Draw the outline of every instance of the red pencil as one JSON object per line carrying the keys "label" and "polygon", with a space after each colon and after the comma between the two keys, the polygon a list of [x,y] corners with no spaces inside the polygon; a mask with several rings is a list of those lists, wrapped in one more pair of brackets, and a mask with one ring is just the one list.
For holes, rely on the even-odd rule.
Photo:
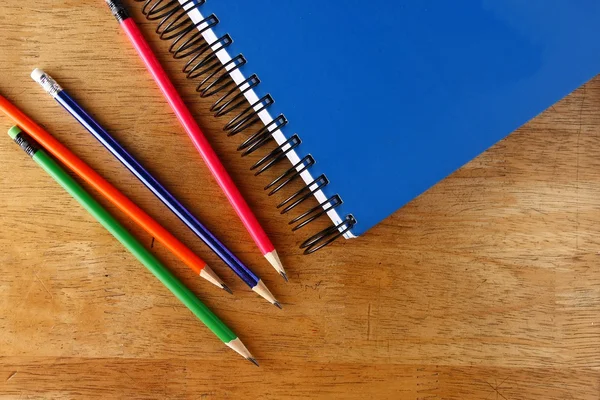
{"label": "red pencil", "polygon": [[120,0],[105,0],[109,7],[137,51],[182,125],[211,172],[262,253],[274,268],[287,280],[287,275],[273,245],[214,151],[175,88],[134,21],[130,16]]}

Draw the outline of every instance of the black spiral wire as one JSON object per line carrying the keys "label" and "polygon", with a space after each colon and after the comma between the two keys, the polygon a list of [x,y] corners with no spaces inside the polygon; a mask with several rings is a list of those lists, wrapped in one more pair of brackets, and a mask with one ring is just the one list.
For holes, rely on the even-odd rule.
{"label": "black spiral wire", "polygon": [[[217,25],[220,21],[213,13],[195,24],[187,14],[192,10],[199,9],[205,4],[205,0],[188,0],[182,3],[177,0],[134,0],[143,4],[142,12],[149,21],[158,21],[156,32],[162,40],[170,41],[169,51],[175,59],[186,60],[183,70],[189,80],[199,80],[195,90],[203,97],[219,96],[210,109],[216,118],[230,114],[235,115],[223,128],[229,137],[243,132],[249,135],[238,147],[244,157],[251,154],[273,140],[273,134],[279,131],[289,123],[283,113],[255,132],[249,132],[256,122],[260,122],[259,113],[269,108],[274,102],[273,97],[268,93],[253,104],[248,104],[245,94],[260,84],[260,80],[255,73],[237,85],[229,76],[234,71],[240,68],[248,62],[242,54],[237,55],[224,65],[218,58],[217,53],[231,45],[234,40],[227,34],[219,37],[212,43],[207,43],[203,37],[203,33]],[[341,223],[332,225],[304,241],[300,246],[306,255],[312,253],[330,244],[351,230],[357,220],[349,214]],[[258,176],[287,158],[288,153],[300,145],[302,139],[296,133],[257,162],[251,168]],[[330,183],[324,174],[313,181],[280,203],[277,207],[283,215],[295,209]],[[301,229],[342,204],[340,196],[334,195],[313,208],[292,219],[289,223],[294,231]],[[297,179],[316,162],[309,154],[266,186],[270,196],[278,192]]]}

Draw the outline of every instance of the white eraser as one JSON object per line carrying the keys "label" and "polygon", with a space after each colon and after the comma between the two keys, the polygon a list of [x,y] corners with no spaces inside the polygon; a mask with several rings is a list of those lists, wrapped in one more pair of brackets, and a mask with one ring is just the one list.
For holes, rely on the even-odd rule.
{"label": "white eraser", "polygon": [[55,96],[63,89],[52,78],[42,70],[35,68],[31,74],[31,78],[43,87],[45,91],[53,97],[57,97]]}
{"label": "white eraser", "polygon": [[40,84],[42,76],[46,74],[45,73],[43,70],[37,68],[32,71],[31,76],[32,79]]}

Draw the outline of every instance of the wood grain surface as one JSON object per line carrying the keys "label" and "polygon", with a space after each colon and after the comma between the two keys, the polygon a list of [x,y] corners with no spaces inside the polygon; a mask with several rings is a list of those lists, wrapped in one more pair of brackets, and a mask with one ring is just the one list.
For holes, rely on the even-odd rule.
{"label": "wood grain surface", "polygon": [[[362,238],[340,242],[311,256],[303,256],[297,246],[316,228],[293,233],[274,207],[292,191],[269,198],[261,187],[284,170],[284,165],[257,179],[248,169],[261,155],[241,158],[235,150],[243,137],[227,138],[221,129],[227,119],[215,120],[208,111],[211,101],[201,99],[179,71],[183,64],[168,57],[167,46],[152,33],[155,25],[142,19],[140,3],[128,2],[133,14],[278,249],[291,279],[286,285],[262,257],[211,177],[102,1],[4,1],[0,9],[0,94],[9,98],[210,263],[236,293],[229,297],[199,278],[161,246],[102,200],[117,217],[241,336],[262,365],[257,369],[226,348],[69,196],[6,137],[0,140],[0,399],[142,398],[153,399],[326,399],[599,399],[600,387],[600,78],[594,79],[380,224]],[[35,66],[47,70],[258,274],[284,304],[283,312],[267,304],[245,286],[147,190],[28,77]],[[10,120],[0,115],[0,133],[11,127]]]}

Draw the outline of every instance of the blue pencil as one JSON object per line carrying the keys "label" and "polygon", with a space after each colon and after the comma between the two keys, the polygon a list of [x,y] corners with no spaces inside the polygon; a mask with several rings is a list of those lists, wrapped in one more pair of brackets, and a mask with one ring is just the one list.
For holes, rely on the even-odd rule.
{"label": "blue pencil", "polygon": [[247,267],[166,189],[97,122],[62,89],[51,76],[36,68],[30,76],[43,87],[46,91],[84,127],[150,190],[216,254],[254,291],[271,303],[281,308],[281,306],[260,278]]}

